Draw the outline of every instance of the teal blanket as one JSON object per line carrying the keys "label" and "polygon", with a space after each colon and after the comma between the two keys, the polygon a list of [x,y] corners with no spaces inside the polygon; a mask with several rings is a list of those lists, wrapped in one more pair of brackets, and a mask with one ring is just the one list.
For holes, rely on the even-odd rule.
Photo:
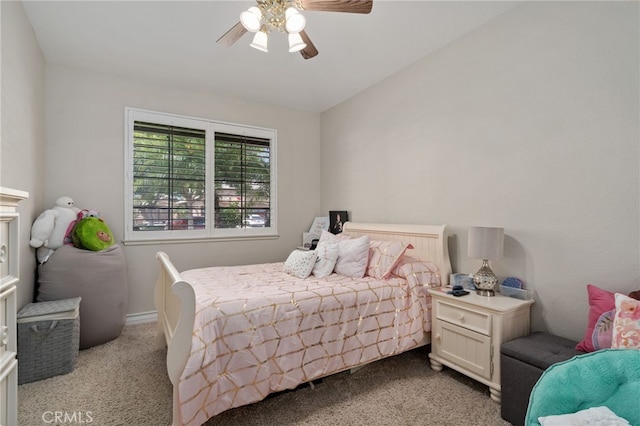
{"label": "teal blanket", "polygon": [[525,421],[526,426],[539,426],[538,417],[572,413],[592,407],[605,406],[634,426],[640,424],[640,349],[605,349],[599,351],[577,356],[569,360],[553,365],[544,372],[532,390]]}

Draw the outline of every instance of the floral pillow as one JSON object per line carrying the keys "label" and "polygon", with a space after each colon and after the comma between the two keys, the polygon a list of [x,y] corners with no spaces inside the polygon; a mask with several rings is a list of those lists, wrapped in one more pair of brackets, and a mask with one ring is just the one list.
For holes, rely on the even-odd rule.
{"label": "floral pillow", "polygon": [[621,294],[615,293],[615,305],[616,309],[613,323],[612,342],[611,348],[631,348],[640,349],[640,301]]}
{"label": "floral pillow", "polygon": [[317,255],[317,251],[294,250],[288,257],[284,264],[284,272],[302,279],[307,278],[311,273],[316,261]]}
{"label": "floral pillow", "polygon": [[391,274],[398,277],[406,279],[410,284],[418,286],[439,287],[441,284],[439,269],[436,265],[430,262],[417,259],[413,257],[404,255],[399,260],[395,267],[392,270]]}
{"label": "floral pillow", "polygon": [[615,313],[615,309],[603,313],[595,323],[592,336],[592,344],[595,350],[610,348],[612,343],[613,322]]}
{"label": "floral pillow", "polygon": [[367,269],[367,275],[375,278],[386,279],[391,273],[393,269],[407,249],[414,247],[410,244],[408,244],[398,241],[385,241],[371,240],[369,248],[369,259]]}

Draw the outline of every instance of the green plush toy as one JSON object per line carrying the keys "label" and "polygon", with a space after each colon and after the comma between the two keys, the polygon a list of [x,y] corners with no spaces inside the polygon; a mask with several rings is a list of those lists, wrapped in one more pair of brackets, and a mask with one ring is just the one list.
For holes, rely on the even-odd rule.
{"label": "green plush toy", "polygon": [[85,217],[77,222],[72,233],[72,239],[75,247],[93,251],[100,251],[106,249],[115,243],[112,232],[104,221],[97,217]]}

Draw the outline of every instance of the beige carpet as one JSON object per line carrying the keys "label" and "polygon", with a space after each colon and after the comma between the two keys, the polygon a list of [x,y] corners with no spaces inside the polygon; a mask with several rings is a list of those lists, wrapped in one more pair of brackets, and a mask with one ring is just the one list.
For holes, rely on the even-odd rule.
{"label": "beige carpet", "polygon": [[[470,425],[510,425],[501,419],[499,405],[490,400],[487,388],[449,369],[439,373],[430,369],[426,347],[370,364],[354,373],[342,373],[326,378],[312,387],[308,386],[274,395],[261,402],[222,413],[205,424],[210,426],[257,425],[347,425],[351,426]],[[93,425],[161,426],[171,424],[171,386],[167,377],[164,361],[165,351],[154,348],[155,324],[126,326],[119,339],[80,352],[76,367],[72,373],[19,386],[19,426],[52,425],[56,415],[61,421],[67,415],[67,424],[82,423]]]}

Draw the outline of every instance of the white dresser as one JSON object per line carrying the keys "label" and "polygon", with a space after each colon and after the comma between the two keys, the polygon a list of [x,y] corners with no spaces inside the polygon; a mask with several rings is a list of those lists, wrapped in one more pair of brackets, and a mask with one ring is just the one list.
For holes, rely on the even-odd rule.
{"label": "white dresser", "polygon": [[17,426],[17,335],[16,312],[16,286],[19,280],[19,215],[17,211],[17,206],[20,201],[28,197],[28,193],[23,191],[0,187],[0,331],[0,426]]}

